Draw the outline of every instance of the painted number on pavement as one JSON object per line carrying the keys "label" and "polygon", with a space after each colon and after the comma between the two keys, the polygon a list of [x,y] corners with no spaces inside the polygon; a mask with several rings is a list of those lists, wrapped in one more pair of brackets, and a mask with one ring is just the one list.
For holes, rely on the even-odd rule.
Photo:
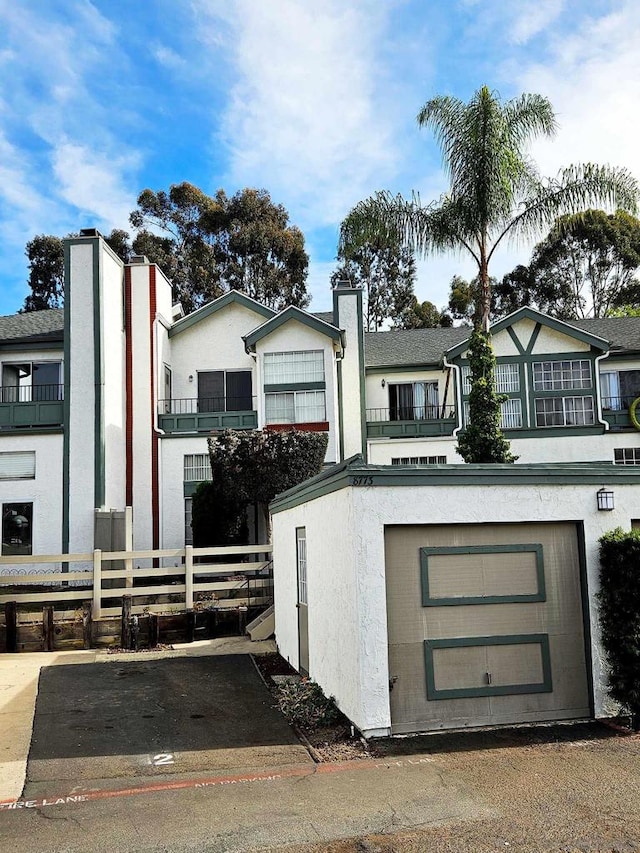
{"label": "painted number on pavement", "polygon": [[155,766],[160,766],[171,765],[175,763],[174,755],[170,753],[160,753],[152,757],[151,763]]}

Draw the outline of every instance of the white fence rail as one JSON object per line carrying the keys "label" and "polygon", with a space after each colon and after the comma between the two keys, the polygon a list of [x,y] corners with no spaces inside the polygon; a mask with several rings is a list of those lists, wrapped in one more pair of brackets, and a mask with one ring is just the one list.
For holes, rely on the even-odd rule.
{"label": "white fence rail", "polygon": [[[70,567],[77,563],[93,565],[89,570],[0,575],[0,605],[8,602],[27,603],[76,601],[83,598],[92,598],[92,619],[118,615],[121,607],[103,607],[103,599],[113,599],[128,595],[132,596],[132,613],[192,610],[201,594],[209,594],[218,609],[234,608],[245,604],[249,606],[267,603],[265,594],[271,584],[267,571],[271,561],[272,546],[268,543],[242,546],[221,546],[217,547],[126,551],[103,551],[96,549],[91,553],[0,557],[0,569],[25,565],[63,564]],[[157,561],[175,559],[176,565],[133,569],[134,560]],[[67,588],[54,590],[45,588],[29,592],[3,591],[3,588],[39,584]],[[135,603],[137,598],[170,597],[172,601]],[[127,568],[110,569],[104,565],[114,561],[122,561]],[[205,562],[212,557],[228,557],[230,562]],[[145,578],[157,580],[145,586],[135,582]],[[158,578],[174,578],[173,583],[157,583]],[[241,590],[246,590],[246,597],[235,597]],[[248,588],[251,579],[254,595]],[[225,598],[218,594],[229,593]],[[113,581],[123,581],[116,586]]]}

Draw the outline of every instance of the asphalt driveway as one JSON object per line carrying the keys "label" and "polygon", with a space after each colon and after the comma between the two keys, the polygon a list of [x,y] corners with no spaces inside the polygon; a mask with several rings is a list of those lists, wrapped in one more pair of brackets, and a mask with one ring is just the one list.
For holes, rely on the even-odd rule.
{"label": "asphalt driveway", "polygon": [[130,777],[157,777],[169,774],[217,774],[312,763],[311,758],[276,708],[249,655],[236,654],[169,658],[121,659],[116,655],[94,663],[58,665],[41,670],[24,796],[42,796],[79,785],[84,790],[107,787],[110,781]]}

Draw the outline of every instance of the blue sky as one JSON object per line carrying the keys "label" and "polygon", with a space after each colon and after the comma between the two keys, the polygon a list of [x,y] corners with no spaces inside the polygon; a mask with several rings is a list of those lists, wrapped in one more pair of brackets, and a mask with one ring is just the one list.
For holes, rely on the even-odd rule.
{"label": "blue sky", "polygon": [[[330,308],[329,276],[334,268],[338,225],[353,204],[378,189],[420,193],[424,201],[437,197],[446,188],[437,151],[428,133],[418,129],[414,118],[424,102],[435,94],[452,94],[466,100],[484,83],[508,98],[525,91],[548,95],[558,114],[561,129],[553,142],[538,143],[531,152],[545,175],[555,174],[562,165],[589,161],[625,166],[640,178],[640,4],[633,0],[300,0],[0,0],[0,315],[17,311],[26,295],[25,242],[37,233],[63,234],[84,227],[128,227],[128,217],[142,188],[163,189],[187,179],[211,194],[222,187],[230,194],[245,186],[265,187],[304,232],[311,261],[308,283],[314,311]],[[465,258],[450,256],[421,261],[416,295],[444,306],[451,276],[473,272]],[[493,275],[501,275],[529,257],[531,245],[510,246],[494,259]]]}

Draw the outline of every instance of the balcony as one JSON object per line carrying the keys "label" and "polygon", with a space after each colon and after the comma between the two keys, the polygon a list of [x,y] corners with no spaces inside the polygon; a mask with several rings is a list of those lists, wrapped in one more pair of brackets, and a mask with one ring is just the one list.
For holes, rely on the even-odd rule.
{"label": "balcony", "polygon": [[629,409],[633,401],[637,395],[626,397],[602,397],[602,414],[604,419],[609,423],[611,430],[616,431],[632,429],[633,427],[629,414]]}
{"label": "balcony", "polygon": [[20,430],[62,427],[64,418],[63,406],[64,394],[64,386],[59,384],[51,385],[7,386],[0,387],[0,430]]}
{"label": "balcony", "polygon": [[231,397],[187,398],[158,400],[158,427],[166,433],[205,433],[225,429],[257,429],[257,412],[254,398],[244,396],[235,398]]}
{"label": "balcony", "polygon": [[403,438],[451,436],[457,424],[455,407],[451,405],[444,406],[424,405],[414,407],[378,408],[366,410],[367,432],[367,438]]}

